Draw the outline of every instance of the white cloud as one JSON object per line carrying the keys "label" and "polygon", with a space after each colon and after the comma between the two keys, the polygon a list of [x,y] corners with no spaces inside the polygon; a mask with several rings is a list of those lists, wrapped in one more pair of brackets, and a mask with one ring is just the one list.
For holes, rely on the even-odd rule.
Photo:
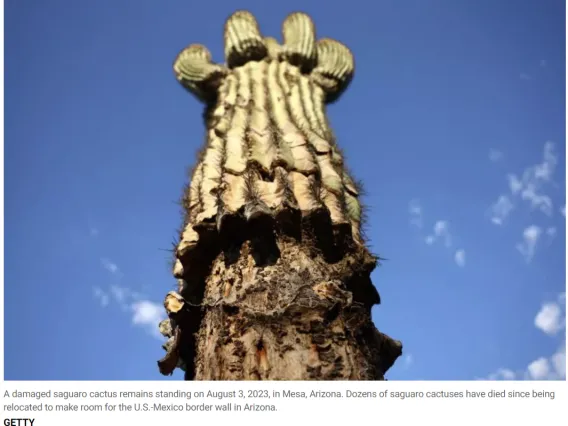
{"label": "white cloud", "polygon": [[110,287],[110,291],[114,298],[119,304],[123,304],[130,295],[130,290],[124,287],[114,285]]}
{"label": "white cloud", "polygon": [[440,236],[446,233],[447,233],[448,225],[446,221],[440,220],[436,222],[434,226],[434,232],[436,236]]}
{"label": "white cloud", "polygon": [[158,327],[159,322],[166,317],[165,311],[163,305],[146,299],[138,293],[124,287],[115,286],[111,286],[107,294],[99,289],[99,293],[104,294],[105,300],[105,306],[109,304],[109,300],[113,302],[121,308],[123,312],[130,313],[132,324],[142,328],[151,335],[158,338],[161,338]]}
{"label": "white cloud", "polygon": [[552,178],[558,162],[557,156],[555,152],[554,142],[548,141],[544,145],[543,162],[534,166],[534,170],[535,178],[544,180],[545,181],[550,181]]}
{"label": "white cloud", "polygon": [[519,199],[520,201],[528,204],[532,210],[540,211],[548,216],[552,216],[554,210],[552,199],[545,191],[548,185],[554,184],[553,178],[558,161],[554,143],[548,140],[544,145],[542,161],[525,168],[521,176],[513,173],[508,174],[507,177],[510,195],[503,194],[499,198],[490,208],[491,214],[491,220],[495,225],[502,225],[507,217],[515,207],[514,199]]}
{"label": "white cloud", "polygon": [[454,258],[457,265],[461,267],[464,267],[466,262],[465,250],[461,249],[455,252]]}
{"label": "white cloud", "polygon": [[557,231],[556,227],[549,227],[546,229],[546,233],[549,237],[554,238],[556,235]]}
{"label": "white cloud", "polygon": [[414,361],[413,356],[412,354],[408,354],[405,358],[404,362],[406,367],[410,367],[413,363]]}
{"label": "white cloud", "polygon": [[538,226],[532,225],[523,230],[523,242],[517,244],[516,248],[523,256],[527,262],[530,262],[534,256],[536,245],[542,233],[542,229]]}
{"label": "white cloud", "polygon": [[495,372],[488,375],[487,380],[566,380],[566,353],[565,342],[563,342],[553,354],[549,358],[542,356],[533,361],[524,369],[516,371],[506,368],[500,368]]}
{"label": "white cloud", "polygon": [[560,379],[566,379],[566,355],[565,344],[560,346],[559,350],[554,354],[552,355],[551,359],[551,363],[553,367],[557,377]]}
{"label": "white cloud", "polygon": [[444,243],[447,247],[451,246],[451,235],[449,231],[448,223],[444,221],[438,221],[435,226],[435,232],[436,236],[444,239]]}
{"label": "white cloud", "polygon": [[[549,359],[541,357],[534,361],[528,366],[527,373],[527,378],[537,380],[545,380],[566,379],[566,342],[564,340],[553,355]],[[548,335],[552,337],[565,328],[566,324],[566,292],[558,294],[557,301],[544,303],[535,318],[534,323],[536,327]]]}
{"label": "white cloud", "polygon": [[[550,357],[541,356],[530,363],[526,368],[516,372],[509,369],[502,368],[489,375],[488,380],[497,380],[499,379],[512,380],[516,378],[528,380],[566,380],[566,343],[564,339],[554,353]],[[558,295],[556,302],[548,302],[543,305],[533,321],[536,327],[552,337],[565,327],[565,313],[566,293],[564,292]]]}
{"label": "white cloud", "polygon": [[509,184],[509,188],[511,192],[513,195],[517,195],[522,188],[523,184],[516,175],[510,173],[507,177]]}
{"label": "white cloud", "polygon": [[566,206],[564,205],[560,210],[561,214],[564,216],[566,216]]}
{"label": "white cloud", "polygon": [[551,197],[543,193],[544,187],[551,183],[558,161],[553,142],[547,141],[544,146],[543,158],[540,163],[527,167],[520,178],[513,174],[508,174],[509,186],[512,194],[519,197],[531,205],[532,209],[537,209],[551,217],[553,210]]}
{"label": "white cloud", "polygon": [[491,374],[488,376],[488,380],[515,380],[516,376],[515,372],[509,369],[503,368],[499,368],[496,372]]}
{"label": "white cloud", "polygon": [[529,80],[531,79],[530,75],[527,75],[529,74],[522,72],[524,73],[520,73],[519,78],[522,80]]}
{"label": "white cloud", "polygon": [[565,328],[566,323],[565,304],[566,293],[561,293],[555,302],[548,302],[543,304],[540,310],[535,317],[534,322],[535,326],[548,335],[552,336],[556,334],[560,331]]}
{"label": "white cloud", "polygon": [[106,258],[102,258],[101,261],[101,263],[103,267],[104,268],[112,274],[117,274],[119,271],[118,265]]}
{"label": "white cloud", "polygon": [[528,201],[533,209],[538,209],[548,216],[552,216],[553,207],[551,198],[547,195],[537,193],[536,185],[532,184],[528,184],[521,193],[521,198],[526,201]]}
{"label": "white cloud", "polygon": [[530,378],[536,380],[543,380],[550,376],[551,371],[551,367],[547,358],[541,357],[534,361],[527,367],[527,371]]}
{"label": "white cloud", "polygon": [[415,199],[409,203],[409,207],[410,223],[414,226],[419,227],[417,228],[422,228],[423,223],[422,222],[422,208],[420,203],[419,200]]}
{"label": "white cloud", "polygon": [[489,153],[489,157],[490,161],[495,162],[496,162],[502,159],[503,155],[504,154],[500,151],[495,149],[490,149]]}
{"label": "white cloud", "polygon": [[535,326],[540,329],[545,333],[551,335],[558,333],[564,326],[562,316],[562,311],[560,307],[557,303],[546,303],[542,305],[541,309],[536,316],[534,322]]}
{"label": "white cloud", "polygon": [[499,225],[503,224],[505,220],[513,209],[514,205],[513,204],[507,195],[501,195],[495,204],[491,208],[491,220],[494,224]]}
{"label": "white cloud", "polygon": [[548,358],[544,357],[540,357],[529,364],[523,378],[529,380],[566,380],[566,344],[564,340],[556,351]]}
{"label": "white cloud", "polygon": [[435,224],[433,228],[433,235],[427,236],[425,240],[427,244],[432,245],[436,240],[442,239],[446,247],[451,247],[451,235],[449,231],[449,225],[447,221],[442,220],[438,220]]}
{"label": "white cloud", "polygon": [[106,307],[109,303],[109,295],[101,289],[98,287],[94,287],[93,290],[94,296],[99,302],[102,307]]}
{"label": "white cloud", "polygon": [[533,361],[524,369],[516,371],[506,368],[500,368],[495,372],[488,375],[487,380],[566,380],[566,353],[565,342],[563,342],[553,354],[548,358],[543,356],[539,357]]}
{"label": "white cloud", "polygon": [[161,338],[158,327],[159,322],[166,317],[165,311],[163,305],[147,300],[143,295],[128,288],[115,285],[111,285],[106,292],[97,287],[93,288],[95,297],[98,300],[103,308],[112,302],[120,307],[122,311],[131,315],[131,320],[134,325],[142,328],[154,337]]}
{"label": "white cloud", "polygon": [[165,313],[163,305],[146,300],[141,300],[133,303],[131,306],[133,314],[132,319],[133,324],[144,328],[151,334],[157,337],[161,336],[158,327],[159,322],[165,318]]}
{"label": "white cloud", "polygon": [[541,59],[540,62],[540,66],[542,67],[546,67],[547,65],[547,61],[545,59]]}

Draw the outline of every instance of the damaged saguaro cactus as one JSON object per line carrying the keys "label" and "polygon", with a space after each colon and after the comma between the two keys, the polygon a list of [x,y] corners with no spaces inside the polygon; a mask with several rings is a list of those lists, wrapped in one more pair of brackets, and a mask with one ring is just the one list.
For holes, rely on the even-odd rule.
{"label": "damaged saguaro cactus", "polygon": [[293,13],[283,21],[283,43],[261,35],[257,21],[251,13],[239,10],[228,18],[224,30],[225,64],[215,64],[207,48],[196,43],[183,50],[173,63],[177,81],[205,104],[206,141],[182,200],[185,216],[175,254],[173,273],[179,282],[177,291],[169,292],[164,303],[169,318],[160,324],[160,332],[169,339],[164,347],[168,354],[158,362],[161,373],[168,376],[176,367],[185,371],[185,380],[381,380],[402,352],[402,344],[377,330],[371,319],[371,307],[381,300],[369,277],[378,260],[367,250],[361,228],[362,216],[359,187],[348,172],[326,116],[326,105],[340,98],[354,74],[354,60],[349,48],[330,38],[316,38],[314,23],[305,13]]}

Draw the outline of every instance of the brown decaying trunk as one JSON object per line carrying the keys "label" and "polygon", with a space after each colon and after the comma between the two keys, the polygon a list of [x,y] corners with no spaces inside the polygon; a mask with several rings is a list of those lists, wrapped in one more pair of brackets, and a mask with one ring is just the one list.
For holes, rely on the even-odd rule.
{"label": "brown decaying trunk", "polygon": [[230,17],[225,26],[226,66],[212,63],[208,50],[199,44],[188,47],[177,57],[173,67],[181,84],[206,103],[207,142],[199,158],[183,200],[185,218],[175,256],[174,275],[178,280],[178,292],[169,292],[164,304],[169,318],[160,324],[161,333],[170,338],[164,346],[168,354],[158,362],[161,373],[170,374],[177,367],[184,369],[186,380],[381,380],[402,352],[402,344],[377,331],[370,317],[371,307],[381,300],[369,277],[378,260],[368,251],[361,233],[362,210],[359,199],[360,191],[347,170],[327,120],[324,105],[337,99],[351,81],[354,69],[352,55],[344,45],[331,39],[315,40],[315,29],[309,17],[301,13],[290,14],[283,23],[284,46],[278,45],[274,39],[261,37],[255,17],[241,10]]}

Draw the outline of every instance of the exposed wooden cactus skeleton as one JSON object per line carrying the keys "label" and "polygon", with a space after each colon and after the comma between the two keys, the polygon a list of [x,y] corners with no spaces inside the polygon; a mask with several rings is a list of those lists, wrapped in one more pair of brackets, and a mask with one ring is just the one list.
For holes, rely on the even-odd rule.
{"label": "exposed wooden cactus skeleton", "polygon": [[402,344],[377,331],[371,320],[370,309],[381,300],[369,277],[378,260],[366,248],[361,229],[362,213],[359,188],[348,172],[326,116],[325,105],[336,100],[347,87],[354,73],[354,59],[347,46],[328,38],[316,39],[314,23],[305,13],[293,13],[283,21],[283,44],[261,34],[255,17],[247,11],[237,11],[226,21],[224,35],[226,65],[214,64],[206,46],[194,44],[181,51],[173,64],[177,81],[206,104],[205,117],[207,139],[182,200],[185,218],[175,256],[174,275],[178,281],[178,291],[168,293],[164,304],[169,318],[160,324],[160,332],[170,339],[164,346],[168,353],[158,364],[162,374],[170,375],[177,366],[185,371],[185,380],[374,380],[381,379],[402,352]]}

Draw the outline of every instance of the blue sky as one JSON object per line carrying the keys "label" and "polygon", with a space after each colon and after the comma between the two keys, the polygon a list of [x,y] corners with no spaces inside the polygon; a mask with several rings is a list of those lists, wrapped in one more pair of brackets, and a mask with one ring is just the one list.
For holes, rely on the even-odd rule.
{"label": "blue sky", "polygon": [[390,380],[466,380],[482,378],[565,378],[565,14],[564,1],[462,0],[349,1],[349,8],[331,8],[320,1],[236,2],[149,1],[5,1],[5,378],[9,380],[162,380],[155,362],[164,354],[155,331],[163,296],[176,285],[169,269],[169,250],[181,218],[176,202],[203,136],[200,105],[177,84],[170,67],[177,53],[190,43],[204,43],[222,61],[222,24],[235,7],[253,11],[265,35],[279,36],[281,22],[289,12],[300,10],[312,15],[320,36],[336,37],[351,48],[356,58],[356,77],[344,97],[329,109],[330,120],[355,176],[366,182],[369,217],[368,232],[374,252],[388,259],[372,275],[384,302],[372,312],[379,329],[403,341],[405,354],[387,375]]}

